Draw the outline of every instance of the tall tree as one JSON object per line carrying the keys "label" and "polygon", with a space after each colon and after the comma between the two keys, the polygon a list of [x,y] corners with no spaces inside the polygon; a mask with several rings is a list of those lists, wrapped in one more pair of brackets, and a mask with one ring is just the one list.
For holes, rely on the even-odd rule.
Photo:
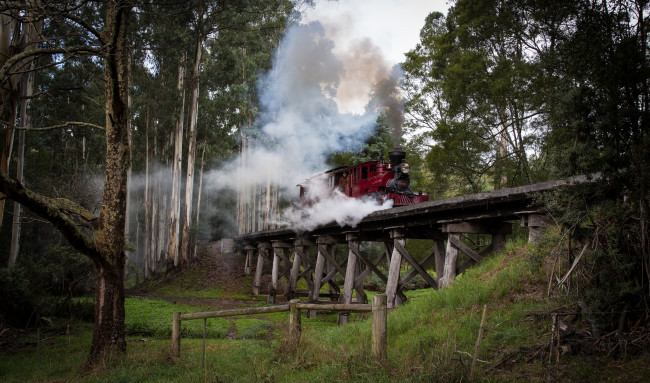
{"label": "tall tree", "polygon": [[[14,72],[11,76],[7,76],[2,88],[0,88],[0,120],[4,128],[3,140],[0,155],[0,171],[9,172],[9,165],[13,149],[14,137],[15,130],[11,127],[15,124],[17,109],[20,102],[19,86],[22,75]],[[21,41],[25,40],[26,30],[20,20],[9,14],[4,13],[0,15],[0,65],[4,65],[8,60],[20,54],[28,45],[21,44]],[[5,201],[3,197],[0,201],[0,230],[2,225],[5,205]]]}
{"label": "tall tree", "polygon": [[620,332],[631,315],[647,316],[647,292],[650,285],[649,180],[650,169],[648,111],[649,102],[648,29],[650,2],[643,0],[615,1],[520,1],[492,0],[477,2],[458,0],[446,18],[439,14],[429,15],[417,49],[409,53],[405,68],[410,77],[407,88],[412,127],[426,128],[420,139],[432,146],[429,156],[437,161],[430,164],[434,173],[448,166],[458,175],[457,158],[465,154],[474,159],[463,163],[475,177],[480,169],[488,170],[496,187],[506,178],[507,183],[533,181],[542,177],[560,177],[583,174],[597,178],[600,182],[563,192],[548,201],[546,206],[574,239],[591,242],[582,260],[590,271],[584,273],[583,297],[601,317],[603,325],[618,323]]}
{"label": "tall tree", "polygon": [[[34,79],[34,60],[26,60],[25,68],[25,73],[20,76],[19,91],[19,102],[18,121],[22,128],[19,132],[17,154],[16,179],[22,182],[23,177],[25,142],[25,129],[30,127],[30,117],[28,113],[29,100],[33,97]],[[22,25],[17,46],[19,52],[27,52],[35,48],[38,35],[41,31],[43,25],[39,22]],[[21,204],[14,204],[11,245],[8,264],[10,268],[14,267],[18,257],[21,226]],[[0,223],[2,220],[2,214],[0,214]]]}
{"label": "tall tree", "polygon": [[[161,164],[164,170],[181,166],[176,173],[185,179],[185,198],[181,197],[183,183],[179,177],[177,184],[162,189],[163,195],[158,196],[154,170],[149,172],[149,198],[144,198],[149,224],[147,247],[148,260],[160,253],[154,244],[165,236],[164,253],[173,260],[178,253],[176,265],[181,266],[188,261],[195,233],[192,219],[198,184],[195,175],[197,142],[205,142],[207,165],[233,156],[237,143],[238,129],[253,123],[257,112],[256,83],[258,73],[269,67],[273,51],[290,19],[294,4],[287,0],[261,1],[215,1],[196,0],[179,4],[158,3],[150,5],[143,17],[146,30],[151,30],[150,39],[144,39],[142,45],[149,48],[148,54],[139,56],[141,65],[136,65],[134,113],[136,126],[149,126],[150,151],[138,153],[149,153],[149,161],[134,159],[135,163]],[[177,74],[170,69],[178,70],[179,56],[188,57],[183,67],[187,72],[182,91],[186,98],[182,119],[178,108],[173,116],[166,112],[174,107],[169,100],[182,101],[180,90],[175,89]],[[175,146],[177,141],[176,128],[183,122],[182,147],[177,155],[163,148]],[[163,209],[165,193],[171,189],[175,192],[179,189],[179,198],[174,197],[168,209]],[[161,215],[165,216],[166,233],[157,233],[154,222],[158,223]],[[182,225],[177,237],[174,221]],[[179,205],[179,215],[174,213]],[[203,233],[209,232],[204,226]],[[173,176],[163,178],[177,179]],[[202,226],[209,222],[205,219]],[[146,115],[149,122],[144,121]]]}
{"label": "tall tree", "polygon": [[202,60],[204,33],[203,35],[203,3],[201,2],[199,6],[197,25],[197,34],[195,43],[194,62],[192,73],[190,78],[191,82],[189,91],[190,95],[189,110],[189,134],[185,194],[183,213],[182,235],[180,249],[180,255],[181,263],[184,264],[188,261],[192,252],[191,247],[191,236],[190,227],[192,224],[192,216],[194,185],[194,175],[196,155],[198,129],[197,125],[198,119],[199,77]]}
{"label": "tall tree", "polygon": [[539,68],[526,44],[538,37],[521,33],[526,21],[520,18],[515,2],[497,1],[476,2],[460,0],[452,7],[446,17],[439,13],[429,15],[421,32],[421,41],[415,49],[408,53],[404,67],[407,74],[406,90],[409,95],[407,105],[408,125],[431,150],[427,157],[429,165],[439,184],[455,188],[459,192],[477,192],[486,188],[495,188],[531,182],[538,179],[541,172],[534,173],[529,160],[531,153],[535,154],[540,102],[534,84]]}
{"label": "tall tree", "polygon": [[[54,28],[45,31],[42,36],[46,39],[39,47],[21,55],[12,56],[4,62],[0,70],[0,84],[7,84],[14,73],[25,70],[18,65],[25,57],[54,57],[72,60],[78,55],[94,55],[103,59],[105,88],[105,130],[106,150],[104,189],[99,216],[94,215],[81,205],[68,199],[47,197],[25,187],[22,182],[9,177],[6,171],[0,171],[0,191],[12,199],[53,224],[77,250],[86,255],[93,261],[95,274],[95,315],[93,337],[89,360],[90,364],[98,362],[108,353],[126,351],[124,324],[124,291],[123,280],[125,261],[125,250],[124,227],[126,212],[126,193],[127,171],[129,160],[127,90],[128,86],[127,65],[127,35],[132,5],[131,1],[108,1],[102,4],[91,2],[72,5],[63,2],[51,3],[32,2],[23,4],[5,3],[0,10],[3,16],[9,16],[27,23],[33,20],[44,20],[46,24],[64,26],[68,29],[69,35],[48,35]],[[85,12],[94,13],[101,10],[105,16],[101,23],[93,24],[83,16]],[[29,13],[30,19],[22,17]],[[63,125],[71,124],[64,120]]]}
{"label": "tall tree", "polygon": [[549,110],[552,129],[548,142],[552,150],[552,163],[558,176],[581,174],[598,174],[601,181],[595,189],[575,191],[558,196],[548,204],[557,218],[578,240],[589,241],[592,245],[585,255],[589,267],[599,271],[589,275],[585,289],[587,302],[606,328],[612,323],[620,324],[619,333],[627,322],[648,314],[647,300],[650,283],[650,208],[650,157],[649,153],[650,77],[647,54],[650,43],[647,32],[649,5],[647,1],[615,1],[593,2],[574,2],[570,29],[561,30],[555,52],[546,59],[547,71],[555,76],[555,87],[548,90],[548,96],[557,102]]}
{"label": "tall tree", "polygon": [[[426,160],[432,173],[432,179],[427,189],[435,195],[444,194],[447,189],[453,189],[454,193],[477,192],[484,188],[485,175],[491,167],[489,151],[491,146],[477,134],[477,124],[454,112],[451,99],[444,91],[445,79],[444,72],[453,59],[450,32],[443,14],[435,12],[429,15],[420,34],[421,41],[415,49],[407,54],[407,59],[403,65],[406,79],[404,86],[406,97],[405,109],[406,117],[406,129],[415,132],[412,145],[425,146]],[[455,71],[462,77],[473,70],[466,68],[463,72],[459,66]]]}
{"label": "tall tree", "polygon": [[180,240],[179,236],[180,226],[180,214],[181,202],[180,198],[183,143],[183,138],[185,118],[185,91],[184,87],[186,59],[184,54],[182,59],[178,64],[178,83],[177,87],[178,95],[178,106],[176,112],[178,116],[176,122],[176,128],[173,136],[174,150],[174,154],[172,164],[172,179],[171,202],[169,220],[169,235],[167,255],[168,265],[179,266],[179,248]]}

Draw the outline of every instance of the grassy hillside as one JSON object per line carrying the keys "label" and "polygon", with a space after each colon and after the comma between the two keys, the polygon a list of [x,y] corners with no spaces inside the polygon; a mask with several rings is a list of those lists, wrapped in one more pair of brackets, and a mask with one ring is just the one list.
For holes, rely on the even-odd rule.
{"label": "grassy hillside", "polygon": [[[484,306],[487,314],[477,357],[475,381],[644,381],[650,374],[650,354],[646,351],[610,355],[583,347],[565,348],[573,343],[571,335],[562,341],[565,353],[549,355],[553,312],[568,313],[573,311],[573,303],[560,292],[553,290],[549,297],[547,268],[536,255],[539,251],[530,246],[509,244],[504,254],[487,258],[483,264],[466,272],[448,288],[440,291],[428,289],[407,292],[409,299],[405,305],[388,314],[388,361],[380,366],[370,358],[370,321],[353,313],[350,324],[338,328],[335,314],[320,314],[317,318],[309,319],[302,315],[303,335],[299,348],[292,348],[283,340],[287,330],[288,313],[281,313],[207,320],[206,364],[202,368],[203,320],[184,321],[182,325],[181,359],[173,362],[168,355],[172,311],[193,312],[218,309],[228,299],[250,306],[264,304],[258,299],[245,300],[240,290],[229,296],[227,291],[209,283],[197,283],[196,278],[204,278],[205,264],[176,277],[153,283],[137,297],[127,298],[128,356],[95,371],[84,371],[82,367],[90,342],[92,326],[87,323],[53,319],[53,326],[42,330],[40,365],[36,333],[15,331],[15,336],[0,352],[0,382],[42,381],[53,382],[312,382],[350,381],[367,382],[446,382],[470,380],[470,371]],[[562,315],[579,333],[588,327],[586,320],[579,315],[569,318]]]}

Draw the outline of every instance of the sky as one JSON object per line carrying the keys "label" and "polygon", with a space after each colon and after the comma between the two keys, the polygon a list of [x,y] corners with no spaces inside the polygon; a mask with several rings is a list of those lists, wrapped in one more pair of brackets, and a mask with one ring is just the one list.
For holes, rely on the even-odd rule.
{"label": "sky", "polygon": [[[345,63],[345,56],[350,56],[352,52],[359,52],[359,45],[372,46],[375,56],[379,56],[384,60],[383,64],[389,68],[396,64],[404,61],[404,54],[413,49],[419,41],[419,34],[427,15],[434,11],[446,13],[449,6],[446,0],[344,0],[336,1],[320,0],[313,9],[304,10],[302,23],[317,21],[323,25],[326,37],[334,42],[334,53]],[[369,78],[360,85],[360,73],[353,69],[349,71],[355,79],[343,79],[340,86],[340,96],[335,98],[341,112],[360,113],[368,100],[367,94],[375,78]]]}

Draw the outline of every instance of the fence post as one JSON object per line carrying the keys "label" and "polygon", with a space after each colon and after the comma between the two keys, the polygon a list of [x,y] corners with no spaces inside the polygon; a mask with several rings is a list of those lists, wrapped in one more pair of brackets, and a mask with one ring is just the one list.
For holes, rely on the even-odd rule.
{"label": "fence post", "polygon": [[205,367],[206,361],[206,346],[207,326],[207,318],[204,318],[203,329],[203,339],[202,358],[202,367]]}
{"label": "fence post", "polygon": [[300,311],[297,306],[300,301],[299,299],[295,299],[290,301],[289,306],[290,310],[289,325],[289,336],[291,344],[296,346],[299,344],[301,333],[301,318]]}
{"label": "fence post", "polygon": [[372,335],[371,354],[374,360],[381,363],[386,362],[387,344],[387,299],[386,295],[374,295],[372,301]]}
{"label": "fence post", "polygon": [[41,343],[41,329],[39,326],[37,329],[37,343],[38,353],[38,357],[39,371],[42,367],[42,362]]}
{"label": "fence post", "polygon": [[173,312],[172,334],[171,355],[174,358],[180,358],[180,342],[181,338],[180,334],[181,326],[181,318],[180,320],[181,312]]}

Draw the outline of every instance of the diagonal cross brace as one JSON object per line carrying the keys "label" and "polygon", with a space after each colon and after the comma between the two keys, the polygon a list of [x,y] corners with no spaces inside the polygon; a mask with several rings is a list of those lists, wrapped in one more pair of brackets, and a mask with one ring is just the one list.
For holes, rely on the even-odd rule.
{"label": "diagonal cross brace", "polygon": [[461,251],[469,256],[475,261],[479,264],[482,260],[482,257],[471,248],[470,247],[454,237],[450,235],[448,239],[452,246]]}
{"label": "diagonal cross brace", "polygon": [[397,249],[403,257],[405,257],[407,260],[413,267],[427,282],[432,288],[437,288],[438,286],[437,282],[424,270],[420,266],[411,256],[401,244],[395,241],[395,249]]}
{"label": "diagonal cross brace", "polygon": [[284,276],[289,282],[290,278],[291,268],[287,266],[292,264],[289,259],[285,252],[289,251],[290,250],[286,248],[282,248],[282,251],[277,251],[276,253],[275,248],[273,253],[279,257],[279,258],[285,262],[285,266],[281,271],[281,275],[279,275],[278,280]]}
{"label": "diagonal cross brace", "polygon": [[[321,281],[321,287],[328,283],[332,286],[338,291],[340,292],[340,287],[331,279],[339,272],[335,269],[334,269],[328,273]],[[346,261],[345,260],[344,264],[348,262]]]}
{"label": "diagonal cross brace", "polygon": [[[386,253],[382,253],[373,263],[375,267],[376,266],[379,265],[384,258],[386,258]],[[369,268],[365,269],[359,277],[360,278],[361,278],[365,279],[372,271],[373,270]]]}
{"label": "diagonal cross brace", "polygon": [[295,248],[295,252],[298,257],[300,257],[300,261],[303,266],[303,271],[299,273],[296,280],[299,280],[304,277],[313,270],[313,267],[311,263],[307,257],[302,246],[296,246]]}
{"label": "diagonal cross brace", "polygon": [[330,253],[327,249],[323,249],[322,253],[328,262],[335,267],[335,271],[336,269],[341,275],[345,275],[345,271],[342,267],[343,264],[344,266],[347,262],[347,257],[341,265],[338,264]]}
{"label": "diagonal cross brace", "polygon": [[[372,262],[364,255],[361,252],[358,248],[353,248],[352,250],[356,256],[364,262],[369,268],[369,269],[360,274],[355,282],[364,280],[367,276],[366,271],[370,270],[376,274],[381,279],[386,283],[388,279],[385,274],[380,271],[373,262]],[[377,264],[383,259],[383,255],[378,259]]]}
{"label": "diagonal cross brace", "polygon": [[[400,281],[398,289],[399,290],[403,289],[418,273],[418,271],[414,268]],[[425,267],[435,259],[435,251],[432,252],[432,253],[425,258],[421,264],[422,267]],[[436,282],[436,286],[433,288],[437,289],[438,288],[437,284],[437,280]]]}

